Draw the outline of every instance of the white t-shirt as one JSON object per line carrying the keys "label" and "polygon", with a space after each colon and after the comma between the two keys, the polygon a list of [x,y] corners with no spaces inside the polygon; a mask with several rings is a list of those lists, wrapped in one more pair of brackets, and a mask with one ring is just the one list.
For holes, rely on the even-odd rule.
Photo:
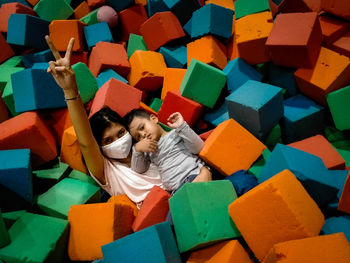
{"label": "white t-shirt", "polygon": [[161,178],[157,168],[155,165],[151,165],[149,170],[142,174],[136,172],[126,165],[119,162],[115,160],[104,158],[104,171],[106,183],[105,185],[101,184],[96,177],[95,177],[90,173],[96,182],[107,192],[112,196],[126,194],[133,202],[138,203],[142,202],[145,198],[154,185],[156,185],[163,188]]}

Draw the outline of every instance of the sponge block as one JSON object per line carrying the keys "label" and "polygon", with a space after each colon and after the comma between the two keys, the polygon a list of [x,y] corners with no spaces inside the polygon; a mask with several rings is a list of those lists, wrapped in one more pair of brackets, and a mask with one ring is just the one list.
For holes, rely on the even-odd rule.
{"label": "sponge block", "polygon": [[131,34],[135,34],[140,35],[139,29],[142,24],[148,19],[144,6],[140,4],[136,4],[134,5],[121,11],[119,14],[122,35],[121,37],[123,41],[129,40],[128,39]]}
{"label": "sponge block", "polygon": [[350,8],[348,3],[347,0],[339,0],[334,2],[325,1],[321,1],[321,8],[327,12],[328,12],[334,15],[345,19],[349,21],[350,19]]}
{"label": "sponge block", "polygon": [[249,1],[241,0],[237,0],[235,3],[235,19],[240,19],[240,18],[248,15],[265,11],[270,9],[268,0],[255,0]]}
{"label": "sponge block", "polygon": [[325,221],[323,214],[295,176],[288,170],[284,170],[240,197],[230,204],[229,209],[229,213],[247,243],[254,253],[257,258],[262,261],[272,246],[279,242],[308,237],[312,237],[318,235]]}
{"label": "sponge block", "polygon": [[38,15],[41,18],[48,21],[58,20],[62,20],[66,19],[71,16],[74,12],[70,5],[68,1],[62,0],[41,0],[34,6],[34,10]]}
{"label": "sponge block", "polygon": [[76,78],[76,80],[80,95],[81,98],[83,103],[86,103],[93,99],[98,89],[97,81],[96,79],[90,70],[85,63],[79,62],[72,66],[72,70],[74,71]]}
{"label": "sponge block", "polygon": [[161,95],[161,99],[163,100],[168,92],[172,90],[179,91],[181,83],[186,72],[186,69],[170,68],[166,68],[165,72],[164,73],[163,85]]}
{"label": "sponge block", "polygon": [[0,47],[2,51],[0,57],[0,63],[4,62],[6,60],[14,55],[16,55],[15,54],[11,47],[6,41],[6,40],[1,33],[0,36]]}
{"label": "sponge block", "polygon": [[107,22],[100,22],[102,23],[98,23],[84,27],[84,33],[87,45],[90,48],[96,45],[97,43],[101,41],[106,42],[114,42],[114,40],[111,32]]}
{"label": "sponge block", "polygon": [[29,7],[18,2],[15,2],[11,3],[6,3],[1,5],[0,12],[0,32],[5,33],[7,33],[8,29],[8,20],[11,14],[17,13],[20,14],[26,14],[35,16],[35,13],[32,8]]}
{"label": "sponge block", "polygon": [[347,86],[336,91],[329,93],[326,98],[327,98],[327,102],[335,124],[335,127],[340,130],[345,130],[350,129],[350,114],[345,114],[350,111],[350,106],[348,102],[350,99],[350,86]]}

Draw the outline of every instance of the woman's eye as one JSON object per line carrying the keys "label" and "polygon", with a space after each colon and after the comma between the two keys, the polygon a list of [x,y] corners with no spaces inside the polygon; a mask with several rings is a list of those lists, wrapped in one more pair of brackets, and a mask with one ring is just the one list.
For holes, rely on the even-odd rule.
{"label": "woman's eye", "polygon": [[123,129],[121,129],[118,134],[120,136],[124,134],[125,130]]}

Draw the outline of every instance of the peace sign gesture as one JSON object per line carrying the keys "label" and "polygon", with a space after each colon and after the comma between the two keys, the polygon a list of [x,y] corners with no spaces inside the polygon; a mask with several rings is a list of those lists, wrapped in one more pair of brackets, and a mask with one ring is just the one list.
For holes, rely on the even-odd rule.
{"label": "peace sign gesture", "polygon": [[74,71],[72,70],[70,62],[71,58],[72,50],[74,43],[74,38],[71,38],[68,44],[66,52],[64,57],[62,58],[48,35],[46,34],[45,39],[48,45],[51,50],[54,57],[55,57],[56,61],[49,61],[49,67],[47,70],[47,72],[52,74],[54,78],[57,83],[63,90],[65,92],[69,90],[76,90],[76,83]]}

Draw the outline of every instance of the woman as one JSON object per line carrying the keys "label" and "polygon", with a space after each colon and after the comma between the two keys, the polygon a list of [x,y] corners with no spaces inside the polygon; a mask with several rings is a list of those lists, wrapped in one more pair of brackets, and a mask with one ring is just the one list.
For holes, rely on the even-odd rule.
{"label": "woman", "polygon": [[71,55],[74,42],[74,38],[70,39],[65,56],[62,58],[48,35],[45,39],[53,54],[56,61],[49,61],[49,67],[47,71],[52,74],[57,83],[63,90],[67,106],[86,165],[91,175],[100,185],[105,190],[111,195],[116,195],[125,194],[135,203],[140,204],[154,185],[162,186],[161,179],[158,171],[153,165],[146,173],[142,174],[137,173],[131,170],[131,148],[132,140],[130,135],[122,123],[122,118],[115,112],[107,108],[102,109],[91,117],[89,122],[84,106],[80,98],[75,76],[70,64]]}

